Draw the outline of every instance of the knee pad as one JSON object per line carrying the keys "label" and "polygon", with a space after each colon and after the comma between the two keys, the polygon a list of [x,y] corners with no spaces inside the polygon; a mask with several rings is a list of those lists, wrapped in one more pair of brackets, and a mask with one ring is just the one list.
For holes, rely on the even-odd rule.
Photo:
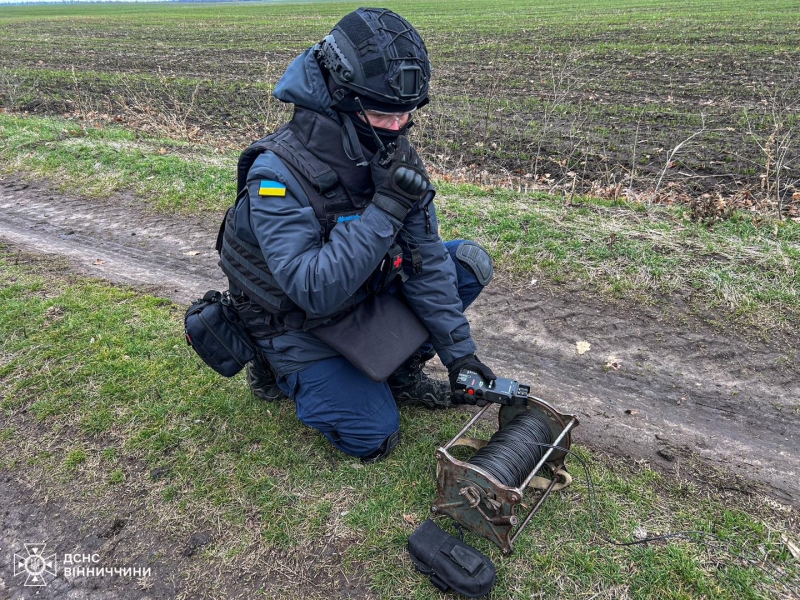
{"label": "knee pad", "polygon": [[400,430],[398,429],[387,438],[376,452],[361,458],[362,463],[368,464],[376,462],[385,458],[394,450],[399,443],[400,439]]}
{"label": "knee pad", "polygon": [[493,265],[492,260],[487,251],[481,246],[473,241],[467,240],[460,244],[456,251],[456,257],[462,265],[469,269],[475,276],[481,285],[485,287],[491,280],[493,276]]}

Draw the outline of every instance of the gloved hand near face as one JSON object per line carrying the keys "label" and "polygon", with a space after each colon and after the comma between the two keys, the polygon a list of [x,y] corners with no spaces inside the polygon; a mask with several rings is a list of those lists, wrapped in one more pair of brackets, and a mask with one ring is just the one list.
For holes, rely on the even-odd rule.
{"label": "gloved hand near face", "polygon": [[474,354],[470,354],[453,361],[448,367],[449,379],[451,390],[451,400],[453,404],[466,404],[482,406],[486,405],[487,401],[482,399],[478,399],[473,395],[464,393],[463,391],[456,391],[455,388],[459,373],[465,368],[477,372],[484,380],[490,381],[498,379],[491,369],[480,361]]}
{"label": "gloved hand near face", "polygon": [[404,136],[400,136],[397,141],[397,148],[390,163],[385,167],[380,164],[382,157],[378,152],[371,162],[370,167],[376,190],[373,203],[402,222],[417,202],[423,199],[427,193],[430,186],[430,182],[421,160],[416,151]]}

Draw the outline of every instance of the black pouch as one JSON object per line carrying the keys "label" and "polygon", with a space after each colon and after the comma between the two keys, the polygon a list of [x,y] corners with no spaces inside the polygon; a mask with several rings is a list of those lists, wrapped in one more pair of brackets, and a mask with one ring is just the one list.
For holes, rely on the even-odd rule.
{"label": "black pouch", "polygon": [[408,547],[412,560],[419,571],[428,576],[435,587],[445,593],[450,589],[472,598],[481,598],[488,594],[494,585],[496,576],[494,564],[484,554],[446,532],[428,518],[417,529],[409,538]]}
{"label": "black pouch", "polygon": [[429,333],[419,319],[404,302],[392,294],[386,293],[376,296],[370,297],[333,324],[317,326],[309,330],[319,339],[338,352],[363,373],[375,382],[383,382],[428,339]]}
{"label": "black pouch", "polygon": [[241,371],[247,363],[255,358],[255,349],[249,335],[245,332],[235,311],[231,305],[229,293],[211,290],[201,299],[195,300],[185,313],[185,335],[187,342],[207,365],[223,376],[230,377]]}

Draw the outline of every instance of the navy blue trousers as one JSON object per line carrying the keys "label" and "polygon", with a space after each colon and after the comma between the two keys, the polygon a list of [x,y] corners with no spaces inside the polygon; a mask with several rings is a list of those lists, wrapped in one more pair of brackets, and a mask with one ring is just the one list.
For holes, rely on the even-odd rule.
{"label": "navy blue trousers", "polygon": [[[336,447],[347,454],[358,457],[368,456],[376,452],[387,438],[399,429],[399,413],[388,384],[375,382],[362,373],[343,357],[338,356],[320,361],[297,372],[278,378],[278,384],[285,394],[295,401],[298,418],[305,424],[318,430]],[[473,273],[456,259],[455,253],[463,239],[444,243],[456,267],[458,282],[458,292],[464,310],[477,298],[483,287]],[[428,343],[419,350],[424,352],[432,350],[432,346]]]}

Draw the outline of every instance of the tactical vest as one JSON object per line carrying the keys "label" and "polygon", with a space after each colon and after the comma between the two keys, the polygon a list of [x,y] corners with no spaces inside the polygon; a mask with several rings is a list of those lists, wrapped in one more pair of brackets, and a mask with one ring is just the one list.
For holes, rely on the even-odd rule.
{"label": "tactical vest", "polygon": [[258,156],[267,150],[275,153],[300,183],[320,225],[320,232],[323,242],[327,241],[333,228],[337,223],[355,218],[365,210],[367,202],[353,200],[349,192],[341,184],[335,171],[306,148],[295,133],[291,121],[275,132],[252,144],[241,154],[237,168],[237,201],[227,212],[219,231],[216,248],[220,256],[219,265],[232,284],[271,315],[270,326],[257,337],[265,338],[274,337],[291,330],[306,329],[331,321],[351,309],[369,295],[387,287],[398,275],[404,277],[402,270],[402,251],[396,243],[391,247],[387,256],[362,288],[333,315],[322,318],[310,317],[287,296],[274,279],[259,247],[252,244],[236,235],[235,210],[248,190],[246,184],[248,173]]}

